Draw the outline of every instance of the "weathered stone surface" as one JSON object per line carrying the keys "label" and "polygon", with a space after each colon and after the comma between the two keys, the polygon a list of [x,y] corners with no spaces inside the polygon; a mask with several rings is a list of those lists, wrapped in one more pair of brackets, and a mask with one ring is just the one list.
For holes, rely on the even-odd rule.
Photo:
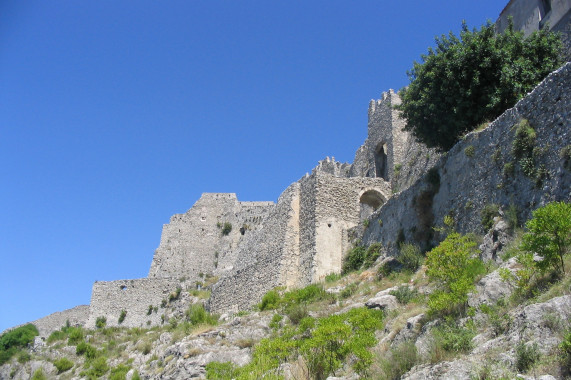
{"label": "weathered stone surface", "polygon": [[398,302],[395,296],[387,294],[369,299],[365,304],[369,308],[376,308],[382,310],[392,310],[398,308]]}
{"label": "weathered stone surface", "polygon": [[500,254],[504,248],[511,240],[510,229],[507,223],[500,218],[497,218],[491,230],[487,232],[483,239],[483,243],[479,246],[480,252],[480,258],[485,261],[501,262]]}
{"label": "weathered stone surface", "polygon": [[[476,307],[482,304],[494,305],[501,299],[506,299],[513,293],[513,286],[501,279],[499,268],[498,269],[482,278],[476,285],[475,291],[468,296],[468,304],[472,307]],[[515,274],[518,264],[515,258],[513,258],[500,267],[500,268],[504,268]]]}

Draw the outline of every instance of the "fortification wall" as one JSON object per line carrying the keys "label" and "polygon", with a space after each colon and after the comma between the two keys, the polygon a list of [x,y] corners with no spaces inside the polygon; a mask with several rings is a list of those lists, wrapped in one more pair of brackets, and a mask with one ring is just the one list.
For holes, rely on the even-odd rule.
{"label": "fortification wall", "polygon": [[[52,332],[60,329],[69,323],[69,326],[82,327],[84,326],[89,316],[89,305],[82,305],[59,312],[53,313],[45,317],[29,322],[37,327],[41,338],[47,338]],[[11,330],[24,325],[18,325],[1,332],[0,335],[1,335],[10,330]]]}
{"label": "fortification wall", "polygon": [[383,93],[380,100],[371,100],[368,112],[368,136],[365,142],[356,152],[354,161],[349,171],[349,177],[361,177],[382,178],[391,183],[393,193],[403,190],[414,183],[428,168],[436,162],[439,156],[435,150],[430,150],[423,144],[416,142],[414,137],[403,129],[407,123],[400,116],[400,112],[394,108],[401,103],[401,98],[392,90]]}
{"label": "fortification wall", "polygon": [[340,272],[342,265],[342,259],[344,255],[350,248],[347,230],[359,224],[361,220],[363,204],[363,193],[376,194],[378,198],[378,207],[390,197],[391,193],[390,184],[380,178],[342,178],[324,174],[316,174],[314,195],[315,211],[311,222],[314,226],[315,233],[312,243],[314,247],[310,270],[306,271],[309,282],[322,281],[327,274]]}
{"label": "fortification wall", "polygon": [[[235,252],[238,245],[245,235],[258,228],[269,209],[274,206],[273,202],[238,202],[236,194],[232,193],[204,193],[198,201],[184,214],[177,214],[172,217],[169,224],[164,225],[160,244],[155,253],[149,273],[149,278],[163,277],[184,278],[188,281],[192,282],[201,281],[200,274],[219,274],[226,270],[231,270],[236,259]],[[230,223],[232,230],[227,234],[222,233],[225,223]]]}
{"label": "fortification wall", "polygon": [[[481,132],[470,133],[437,162],[435,168],[440,176],[440,186],[434,186],[434,175],[427,174],[411,187],[388,200],[385,205],[373,214],[372,220],[363,237],[365,245],[380,241],[389,254],[399,254],[395,242],[400,230],[404,232],[405,240],[417,244],[431,238],[430,232],[434,226],[441,226],[445,215],[453,216],[458,232],[483,231],[480,212],[485,205],[493,203],[500,205],[505,211],[511,203],[517,207],[520,221],[528,219],[534,209],[552,201],[571,201],[571,174],[569,170],[569,161],[559,155],[563,149],[571,144],[571,96],[568,90],[571,86],[571,62],[567,64],[549,76],[513,108],[508,110]],[[511,152],[515,135],[515,127],[522,119],[527,119],[536,132],[536,156],[535,169],[541,169],[544,178],[540,181],[525,175],[518,160]],[[434,235],[432,244],[440,237]],[[466,154],[467,147],[474,154]],[[423,223],[430,224],[428,231]],[[382,219],[382,228],[377,221]],[[513,170],[508,169],[513,164]]]}
{"label": "fortification wall", "polygon": [[[163,322],[161,319],[162,311],[160,311],[163,300],[168,300],[170,294],[175,292],[180,283],[177,279],[165,278],[144,278],[146,279],[122,280],[105,282],[101,281],[95,282],[93,286],[89,315],[84,327],[94,329],[97,317],[106,317],[108,326],[145,327],[159,325]],[[127,313],[123,322],[119,324],[118,320],[122,311],[126,309]],[[159,311],[148,314],[149,306],[157,307]]]}
{"label": "fortification wall", "polygon": [[277,203],[265,218],[262,226],[258,231],[247,236],[238,249],[236,265],[230,272],[224,274],[213,287],[208,307],[212,312],[236,312],[247,308],[260,300],[263,294],[277,286],[285,286],[292,283],[296,283],[300,272],[299,261],[299,199],[300,187],[298,183],[294,183],[283,192]]}

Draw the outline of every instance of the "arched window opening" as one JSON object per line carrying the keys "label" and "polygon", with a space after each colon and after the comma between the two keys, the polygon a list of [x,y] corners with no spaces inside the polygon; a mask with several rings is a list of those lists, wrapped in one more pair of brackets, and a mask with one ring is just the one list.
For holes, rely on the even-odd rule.
{"label": "arched window opening", "polygon": [[387,148],[387,144],[380,143],[375,150],[375,165],[376,177],[381,178],[388,180]]}

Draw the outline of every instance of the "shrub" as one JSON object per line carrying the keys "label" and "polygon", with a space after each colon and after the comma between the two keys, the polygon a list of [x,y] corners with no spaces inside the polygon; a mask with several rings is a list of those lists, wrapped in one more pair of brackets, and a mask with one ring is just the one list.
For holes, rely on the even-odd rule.
{"label": "shrub", "polygon": [[213,361],[206,365],[206,373],[207,379],[218,380],[224,380],[237,378],[237,369],[235,365],[231,362],[223,362],[225,363]]}
{"label": "shrub", "polygon": [[22,351],[20,351],[20,353],[18,355],[17,361],[22,364],[23,364],[31,360],[32,357],[30,353],[24,350]]}
{"label": "shrub", "polygon": [[409,341],[400,344],[396,347],[391,349],[386,356],[381,359],[380,364],[383,376],[382,378],[391,380],[394,379],[399,379],[415,365],[418,361],[418,353],[414,342]]}
{"label": "shrub", "polygon": [[400,253],[397,259],[402,265],[403,269],[411,272],[415,272],[420,266],[422,262],[423,258],[420,248],[418,246],[411,244],[401,244],[399,248]]}
{"label": "shrub", "polygon": [[127,313],[127,311],[125,310],[121,310],[120,315],[118,319],[118,323],[120,324],[125,320]]}
{"label": "shrub", "polygon": [[341,278],[341,274],[335,273],[331,273],[325,276],[325,282],[327,283],[331,283],[336,281],[340,279]]}
{"label": "shrub", "polygon": [[193,325],[205,324],[212,325],[216,325],[218,321],[217,316],[211,314],[204,309],[204,305],[200,304],[194,304],[189,307],[186,313],[187,318],[189,322]]}
{"label": "shrub", "polygon": [[343,259],[342,271],[343,275],[352,271],[360,269],[365,258],[366,251],[365,247],[361,246],[357,246],[352,249],[349,252]]}
{"label": "shrub", "polygon": [[351,283],[351,284],[346,285],[342,291],[340,292],[340,296],[344,299],[349,297],[353,295],[357,291],[358,287],[359,286],[355,283]]}
{"label": "shrub", "polygon": [[118,366],[111,369],[109,380],[125,380],[127,374],[131,368],[132,367],[123,364],[119,364]]}
{"label": "shrub", "polygon": [[68,344],[71,345],[75,345],[82,341],[84,337],[83,330],[79,327],[71,327],[67,329],[68,337]]}
{"label": "shrub", "polygon": [[101,377],[106,374],[109,370],[109,367],[105,358],[103,357],[98,357],[97,359],[93,360],[91,364],[91,368],[86,372],[86,375],[91,378],[92,377],[99,378],[97,377]]}
{"label": "shrub", "polygon": [[80,356],[83,355],[88,359],[93,359],[97,357],[98,353],[96,348],[90,344],[85,342],[86,341],[81,341],[76,347],[76,355]]}
{"label": "shrub", "polygon": [[96,322],[95,324],[96,328],[100,329],[105,327],[106,325],[106,317],[102,316],[98,317],[97,316]]}
{"label": "shrub", "polygon": [[485,231],[489,231],[493,226],[495,217],[500,215],[499,212],[499,205],[495,204],[491,203],[493,204],[486,204],[482,210],[481,211],[481,223],[485,230]]}
{"label": "shrub", "polygon": [[473,145],[468,145],[464,150],[464,152],[466,156],[471,158],[473,157],[475,153],[475,149]]}
{"label": "shrub", "polygon": [[413,300],[414,298],[418,296],[418,292],[417,290],[406,285],[401,285],[403,286],[400,286],[395,290],[390,291],[389,294],[395,296],[400,304],[407,304]]}
{"label": "shrub", "polygon": [[47,378],[45,374],[44,373],[42,368],[38,368],[33,374],[31,378],[31,380],[47,380]]}
{"label": "shrub", "polygon": [[520,341],[516,347],[516,367],[519,371],[523,372],[527,372],[531,367],[533,367],[540,357],[540,353],[537,344],[535,343],[532,345],[527,345]]}
{"label": "shrub", "polygon": [[279,304],[280,298],[280,297],[279,293],[275,290],[271,290],[266,293],[262,298],[262,300],[259,306],[260,311],[268,310],[272,310],[277,308]]}
{"label": "shrub", "polygon": [[476,334],[474,328],[471,326],[467,327],[463,327],[453,320],[450,320],[437,328],[433,329],[433,333],[436,340],[436,344],[446,351],[455,353],[468,352],[473,348],[472,339]]}
{"label": "shrub", "polygon": [[471,30],[464,23],[459,38],[452,33],[436,38],[436,47],[428,49],[428,54],[421,56],[421,63],[415,62],[408,74],[411,82],[408,87],[401,91],[402,104],[398,107],[407,121],[405,130],[411,131],[416,138],[430,147],[435,147],[443,151],[449,150],[465,133],[472,130],[484,121],[494,119],[533,89],[538,82],[560,65],[559,52],[562,44],[558,36],[543,29],[524,39],[523,32],[515,31],[512,24],[501,34],[496,34],[494,24],[488,23],[480,28]]}
{"label": "shrub", "polygon": [[54,364],[58,371],[58,373],[62,373],[72,368],[74,364],[73,362],[65,357],[62,357],[62,358],[55,360],[53,364]]}
{"label": "shrub", "polygon": [[309,315],[307,309],[308,308],[304,305],[294,304],[295,305],[291,305],[285,309],[285,312],[292,324],[297,325],[301,320]]}
{"label": "shrub", "polygon": [[365,268],[370,268],[376,261],[380,256],[382,251],[382,247],[381,243],[373,243],[368,247],[363,261],[362,268],[367,269]]}
{"label": "shrub", "polygon": [[232,230],[232,224],[228,222],[226,222],[223,224],[222,231],[222,235],[225,236],[229,235]]}
{"label": "shrub", "polygon": [[63,331],[59,330],[55,330],[57,331],[52,332],[47,339],[47,343],[49,344],[55,342],[55,341],[64,340],[66,337],[67,339],[67,334]]}
{"label": "shrub", "polygon": [[20,349],[25,347],[34,341],[34,337],[38,335],[39,333],[36,327],[32,324],[29,324],[13,329],[5,333],[0,336],[0,365],[5,363]]}
{"label": "shrub", "polygon": [[561,274],[565,274],[565,269],[563,257],[569,252],[569,248],[571,244],[571,204],[563,202],[552,202],[541,208],[536,209],[533,213],[533,217],[525,224],[528,232],[524,234],[523,239],[522,249],[531,254],[536,253],[542,256],[543,260],[534,262],[536,267],[545,272],[546,270],[553,269]]}
{"label": "shrub", "polygon": [[427,274],[431,280],[435,281],[437,289],[430,294],[428,304],[431,313],[452,313],[456,311],[460,308],[464,309],[467,299],[467,295],[474,287],[474,281],[477,276],[485,271],[485,267],[479,258],[477,257],[475,248],[476,243],[468,237],[454,232],[449,235],[440,245],[430,251],[427,255],[426,263],[427,267]]}

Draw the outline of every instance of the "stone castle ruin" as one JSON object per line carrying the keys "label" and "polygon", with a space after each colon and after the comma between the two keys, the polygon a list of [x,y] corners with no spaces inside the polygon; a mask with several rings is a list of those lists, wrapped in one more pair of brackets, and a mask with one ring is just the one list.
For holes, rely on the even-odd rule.
{"label": "stone castle ruin", "polygon": [[258,303],[264,293],[278,286],[292,288],[304,286],[321,280],[329,273],[340,273],[344,254],[351,248],[349,231],[359,225],[386,202],[399,187],[414,180],[409,172],[407,176],[401,175],[405,157],[413,149],[425,152],[402,128],[404,123],[393,106],[401,102],[398,95],[391,90],[369,105],[368,137],[363,145],[357,150],[354,164],[340,163],[329,157],[319,162],[312,172],[291,185],[282,193],[277,202],[240,202],[234,193],[204,193],[187,213],[174,215],[163,228],[160,244],[155,252],[147,278],[94,283],[87,327],[93,328],[98,317],[106,316],[108,325],[115,325],[122,310],[128,310],[122,326],[149,326],[165,323],[159,312],[149,312],[149,306],[162,305],[179,287],[184,290],[200,287],[206,278],[217,278],[207,305],[212,312],[236,312]]}
{"label": "stone castle ruin", "polygon": [[[108,326],[147,327],[167,323],[170,317],[182,316],[190,303],[200,302],[191,293],[208,284],[212,291],[206,305],[211,312],[234,313],[257,304],[266,292],[276,287],[296,288],[323,280],[327,274],[341,272],[343,257],[357,238],[367,245],[380,241],[387,255],[398,255],[397,235],[408,242],[428,246],[438,240],[433,227],[441,225],[445,215],[453,216],[458,232],[477,231],[480,226],[480,210],[488,203],[517,206],[524,221],[533,209],[553,200],[571,201],[571,176],[569,163],[558,154],[571,144],[571,94],[571,62],[548,76],[535,90],[482,131],[470,133],[444,156],[415,141],[411,135],[403,130],[405,123],[394,106],[400,103],[399,95],[391,90],[369,103],[367,139],[357,150],[352,164],[338,162],[333,158],[325,158],[309,173],[285,189],[276,202],[241,202],[234,193],[204,193],[186,213],[172,216],[169,223],[164,225],[159,246],[155,252],[147,278],[94,283],[90,306],[81,306],[34,321],[43,337],[68,321],[93,329],[98,318],[105,317]],[[568,31],[570,26],[571,4],[567,1],[511,0],[495,25],[500,29],[509,15],[513,15],[515,24],[529,25],[549,18],[559,30]],[[513,174],[507,177],[502,171],[504,165],[515,161],[510,148],[514,138],[514,127],[525,118],[537,132],[537,144],[543,154],[536,158],[545,175],[540,185],[526,176],[517,165]],[[463,152],[469,145],[474,154],[469,156]],[[439,178],[437,187],[432,182],[435,175]]]}

